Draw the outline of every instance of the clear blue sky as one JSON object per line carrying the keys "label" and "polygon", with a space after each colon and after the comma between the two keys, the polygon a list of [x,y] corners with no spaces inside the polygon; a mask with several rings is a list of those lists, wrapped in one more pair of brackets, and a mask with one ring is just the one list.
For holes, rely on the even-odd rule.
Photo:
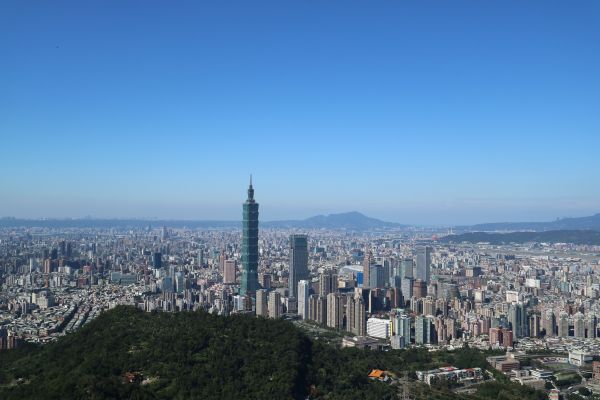
{"label": "clear blue sky", "polygon": [[373,2],[259,1],[172,2],[170,1],[0,1],[0,215],[24,217],[141,217],[207,219],[239,219],[249,173],[253,173],[262,219],[302,218],[316,214],[357,210],[382,219],[408,223],[445,224],[511,220],[542,220],[600,212],[600,1],[377,1]]}

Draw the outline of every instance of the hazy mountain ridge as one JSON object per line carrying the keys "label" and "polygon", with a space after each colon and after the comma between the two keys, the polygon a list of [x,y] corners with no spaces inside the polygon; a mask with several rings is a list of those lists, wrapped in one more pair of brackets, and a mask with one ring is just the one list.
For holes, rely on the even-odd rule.
{"label": "hazy mountain ridge", "polygon": [[339,229],[362,230],[381,228],[391,228],[395,227],[399,228],[408,226],[397,223],[383,221],[375,218],[368,217],[361,213],[354,211],[352,212],[324,215],[319,215],[302,220],[276,221],[266,222],[264,226],[275,227],[302,228],[307,229],[317,229],[321,228],[330,229]]}
{"label": "hazy mountain ridge", "polygon": [[600,245],[600,231],[588,230],[551,230],[553,231],[531,232],[491,233],[487,232],[471,232],[455,235],[446,236],[440,239],[440,242],[447,243],[460,243],[464,242],[475,243],[486,242],[494,245],[535,242],[542,243],[568,243],[588,245]]}
{"label": "hazy mountain ridge", "polygon": [[[91,218],[79,219],[31,219],[1,218],[0,227],[31,227],[54,228],[140,228],[151,227],[155,228],[165,226],[173,228],[241,228],[241,217],[239,221],[223,220],[160,220],[138,219],[95,219]],[[260,223],[260,227],[269,228],[325,229],[367,230],[381,228],[400,228],[408,226],[397,223],[388,222],[368,217],[361,213],[355,211],[351,212],[316,216],[301,220],[264,221]]]}
{"label": "hazy mountain ridge", "polygon": [[485,231],[528,231],[526,230],[537,231],[566,230],[589,230],[600,231],[600,212],[594,215],[585,217],[566,218],[558,219],[554,221],[544,222],[512,222],[490,223],[479,224],[468,226],[459,226],[455,228],[460,231],[474,231],[478,232]]}

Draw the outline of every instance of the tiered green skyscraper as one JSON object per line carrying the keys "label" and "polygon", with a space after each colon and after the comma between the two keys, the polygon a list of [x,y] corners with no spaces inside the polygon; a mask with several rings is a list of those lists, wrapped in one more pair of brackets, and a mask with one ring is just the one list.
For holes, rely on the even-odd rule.
{"label": "tiered green skyscraper", "polygon": [[248,197],[243,206],[242,259],[242,273],[240,294],[253,296],[258,288],[258,277],[257,273],[258,267],[258,219],[259,213],[258,211],[259,205],[254,199],[254,190],[252,186],[252,177],[250,177],[250,182],[248,190]]}

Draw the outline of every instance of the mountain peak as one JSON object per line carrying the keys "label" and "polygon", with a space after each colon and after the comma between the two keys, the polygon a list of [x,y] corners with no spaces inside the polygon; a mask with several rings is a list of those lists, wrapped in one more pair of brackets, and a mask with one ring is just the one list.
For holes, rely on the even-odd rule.
{"label": "mountain peak", "polygon": [[313,216],[303,220],[279,221],[273,221],[264,224],[273,227],[282,227],[306,229],[334,229],[365,230],[383,228],[401,227],[406,226],[396,223],[388,222],[369,217],[357,211],[351,211],[347,212]]}

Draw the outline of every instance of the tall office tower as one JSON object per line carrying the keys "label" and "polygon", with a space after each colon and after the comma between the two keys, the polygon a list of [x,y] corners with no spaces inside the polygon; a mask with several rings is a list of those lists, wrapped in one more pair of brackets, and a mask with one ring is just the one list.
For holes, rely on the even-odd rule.
{"label": "tall office tower", "polygon": [[416,279],[420,279],[427,284],[430,280],[431,256],[432,247],[428,246],[418,246],[417,249]]}
{"label": "tall office tower", "polygon": [[365,254],[363,262],[363,287],[369,287],[370,285],[370,268],[373,260],[373,256],[371,251],[369,251],[365,253]]}
{"label": "tall office tower", "polygon": [[337,329],[343,329],[344,307],[343,296],[339,293],[329,293],[327,296],[327,326]]}
{"label": "tall office tower", "polygon": [[185,288],[185,276],[183,272],[176,272],[174,277],[174,281],[176,292],[180,294],[184,292]]}
{"label": "tall office tower", "polygon": [[368,287],[375,288],[383,288],[385,285],[385,272],[383,266],[378,264],[376,265],[371,265],[369,269],[369,282]]}
{"label": "tall office tower", "polygon": [[354,313],[354,332],[358,336],[366,336],[366,310],[364,302],[362,297],[358,297],[355,301],[354,306],[355,304]]}
{"label": "tall office tower", "polygon": [[154,252],[153,255],[153,267],[154,269],[158,269],[162,268],[162,256],[160,252]]}
{"label": "tall office tower", "polygon": [[413,279],[411,278],[403,278],[401,282],[401,286],[402,296],[404,300],[404,305],[406,305],[410,298],[413,297]]}
{"label": "tall office tower", "polygon": [[540,333],[540,316],[537,314],[532,314],[531,318],[529,319],[530,325],[530,337],[539,337]]}
{"label": "tall office tower", "polygon": [[260,289],[256,291],[256,315],[258,316],[267,317],[268,313],[267,290],[263,289]]}
{"label": "tall office tower", "polygon": [[401,277],[402,279],[407,278],[413,278],[414,276],[413,272],[414,268],[414,266],[413,259],[409,258],[406,258],[401,261],[400,270],[401,268]]}
{"label": "tall office tower", "polygon": [[308,278],[308,258],[307,235],[293,234],[290,237],[290,248],[289,252],[290,256],[288,285],[290,298],[291,297],[297,298],[298,281]]}
{"label": "tall office tower", "polygon": [[391,317],[392,321],[392,325],[393,335],[397,336],[401,336],[405,338],[405,344],[410,344],[411,317],[405,314],[396,314]]}
{"label": "tall office tower", "polygon": [[346,321],[345,330],[349,332],[354,332],[355,328],[355,315],[354,317],[355,311],[355,301],[353,296],[349,294],[346,298]]}
{"label": "tall office tower", "polygon": [[201,247],[198,251],[197,260],[199,269],[200,268],[202,268],[204,264],[204,249]]}
{"label": "tall office tower", "polygon": [[529,335],[529,325],[527,313],[527,307],[525,303],[520,302],[518,303],[513,303],[509,305],[508,318],[513,332],[513,336],[517,338],[528,337]]}
{"label": "tall office tower", "polygon": [[297,295],[298,307],[298,314],[301,315],[303,320],[309,319],[309,300],[310,282],[307,280],[300,280],[298,283]]}
{"label": "tall office tower", "polygon": [[549,309],[545,311],[544,316],[544,320],[545,336],[547,337],[551,337],[555,335],[556,325],[556,319],[552,309]]}
{"label": "tall office tower", "polygon": [[243,221],[242,244],[242,272],[240,294],[253,296],[258,287],[258,277],[257,273],[258,267],[258,229],[259,205],[254,198],[254,190],[252,184],[252,177],[250,177],[250,182],[248,190],[248,197],[246,201],[243,205]]}
{"label": "tall office tower", "polygon": [[559,319],[557,323],[558,327],[558,337],[562,337],[561,338],[570,336],[569,335],[569,331],[568,314],[564,311],[559,314]]}
{"label": "tall office tower", "polygon": [[574,325],[574,336],[578,338],[585,338],[585,329],[584,316],[581,312],[577,312],[573,317]]}
{"label": "tall office tower", "polygon": [[595,338],[597,337],[596,330],[596,316],[593,314],[588,314],[585,319],[586,329],[586,337],[589,338]]}
{"label": "tall office tower", "polygon": [[224,275],[224,273],[225,263],[227,259],[224,248],[222,249],[219,256],[219,273],[223,275]]}
{"label": "tall office tower", "polygon": [[66,241],[62,240],[59,243],[59,252],[60,256],[64,258],[66,255]]}
{"label": "tall office tower", "polygon": [[168,234],[167,227],[165,226],[163,226],[161,233],[161,238],[163,241],[167,239],[168,238]]}
{"label": "tall office tower", "polygon": [[223,270],[224,279],[223,277],[223,283],[228,284],[235,284],[236,282],[236,269],[235,260],[225,260]]}
{"label": "tall office tower", "polygon": [[324,297],[328,295],[331,291],[332,283],[332,274],[329,272],[324,272],[320,274],[319,279],[319,295]]}
{"label": "tall office tower", "polygon": [[432,326],[433,318],[429,316],[418,315],[415,320],[415,344],[430,344],[435,342],[432,333]]}
{"label": "tall office tower", "polygon": [[279,318],[281,315],[281,296],[279,292],[273,291],[269,293],[268,306],[269,318]]}

